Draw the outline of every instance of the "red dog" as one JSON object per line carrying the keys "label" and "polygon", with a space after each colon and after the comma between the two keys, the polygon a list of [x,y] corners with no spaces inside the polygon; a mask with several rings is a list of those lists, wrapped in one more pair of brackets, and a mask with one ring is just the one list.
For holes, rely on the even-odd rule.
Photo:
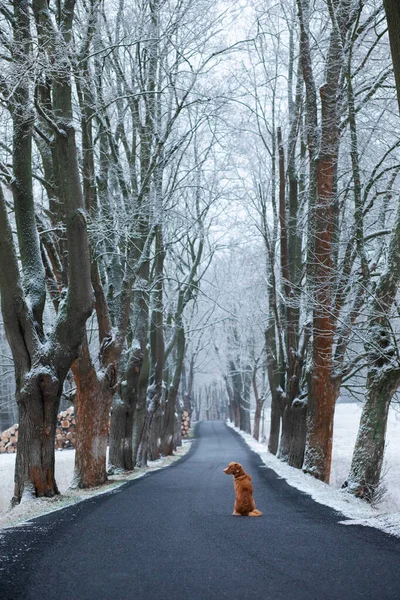
{"label": "red dog", "polygon": [[225,474],[232,474],[234,478],[234,487],[236,496],[233,515],[238,516],[249,516],[253,517],[263,515],[260,511],[255,508],[255,503],[253,497],[253,488],[250,475],[247,474],[239,463],[232,461],[224,471]]}

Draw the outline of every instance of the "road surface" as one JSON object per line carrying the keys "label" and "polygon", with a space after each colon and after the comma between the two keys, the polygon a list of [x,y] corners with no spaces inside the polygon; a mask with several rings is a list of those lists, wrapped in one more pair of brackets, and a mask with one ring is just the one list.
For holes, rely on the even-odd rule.
{"label": "road surface", "polygon": [[[8,531],[0,538],[0,549],[3,554],[0,575],[0,599],[89,600],[217,600],[221,599],[242,600],[311,600],[400,599],[400,541],[372,528],[353,526],[347,527],[337,523],[344,518],[289,486],[273,472],[263,466],[258,456],[250,450],[236,433],[221,422],[200,423],[197,439],[192,450],[174,465],[127,484],[118,491],[92,499],[35,520],[32,525]],[[231,517],[234,499],[232,478],[221,471],[232,460],[242,463],[252,476],[256,506],[264,513],[260,518]]]}

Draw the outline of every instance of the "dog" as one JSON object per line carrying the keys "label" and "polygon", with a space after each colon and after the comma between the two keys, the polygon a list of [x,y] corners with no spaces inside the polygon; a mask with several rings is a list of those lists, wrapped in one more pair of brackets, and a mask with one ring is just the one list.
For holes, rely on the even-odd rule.
{"label": "dog", "polygon": [[227,475],[232,474],[234,478],[234,487],[236,496],[233,515],[238,516],[247,516],[254,517],[262,515],[261,511],[256,509],[253,497],[253,488],[250,475],[245,472],[241,464],[234,462],[230,462],[227,468],[222,471]]}

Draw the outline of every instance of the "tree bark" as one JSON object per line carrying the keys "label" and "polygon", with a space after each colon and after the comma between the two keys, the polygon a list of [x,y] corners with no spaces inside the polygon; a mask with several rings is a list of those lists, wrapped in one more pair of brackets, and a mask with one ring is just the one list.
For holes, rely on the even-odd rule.
{"label": "tree bark", "polygon": [[185,354],[185,333],[182,324],[179,328],[177,335],[176,352],[176,359],[172,381],[168,391],[167,401],[165,406],[161,442],[161,454],[165,456],[172,454],[175,447],[174,429],[175,427],[175,416],[180,379],[181,379],[183,363]]}
{"label": "tree bark", "polygon": [[370,502],[375,498],[380,486],[385,446],[388,415],[391,401],[393,395],[400,385],[400,369],[385,373],[373,368],[368,371],[366,386],[366,397],[362,412],[355,446],[348,478],[343,487],[347,488],[349,492],[360,498],[364,499]]}
{"label": "tree bark", "polygon": [[230,374],[230,380],[231,378],[235,410],[237,411],[238,415],[239,428],[246,433],[251,433],[250,412],[250,407],[249,403],[245,398],[243,392],[243,379],[238,367],[233,360],[229,360]]}
{"label": "tree bark", "polygon": [[336,400],[335,393],[335,385],[332,379],[333,365],[332,349],[333,345],[333,326],[331,316],[332,261],[331,256],[331,202],[334,162],[334,157],[320,157],[318,164],[318,202],[316,210],[316,228],[314,278],[315,284],[315,302],[313,324],[313,339],[312,356],[313,364],[308,381],[308,403],[307,416],[308,426],[304,470],[322,481],[329,482],[331,462],[334,409]]}
{"label": "tree bark", "polygon": [[73,486],[84,489],[99,486],[107,481],[106,456],[108,442],[109,422],[109,417],[114,391],[116,372],[115,364],[111,361],[105,370],[97,373],[90,356],[86,335],[81,348],[79,357],[72,366],[76,387],[76,396],[75,405],[77,440]]}
{"label": "tree bark", "polygon": [[[342,48],[342,28],[348,27],[349,4],[340,4],[336,9],[330,4],[332,24],[327,62],[326,82],[320,89],[322,115],[321,120],[321,143],[319,156],[316,161],[317,179],[317,195],[316,199],[313,250],[313,266],[311,280],[314,300],[313,313],[312,352],[312,366],[308,379],[307,436],[303,469],[322,481],[329,482],[331,463],[334,410],[337,394],[337,386],[333,376],[333,360],[334,322],[332,316],[332,305],[334,274],[333,253],[333,208],[335,201],[336,181],[339,147],[338,106],[337,98],[343,65]],[[306,71],[303,67],[304,78],[306,82]]]}
{"label": "tree bark", "polygon": [[392,60],[394,71],[399,109],[400,111],[400,40],[399,36],[400,22],[400,6],[397,0],[383,0],[386,13],[388,28]]}
{"label": "tree bark", "polygon": [[366,395],[366,400],[363,410],[348,481],[349,491],[369,500],[373,499],[380,482],[384,451],[388,412],[391,399],[400,384],[400,368],[394,342],[392,339],[393,333],[390,321],[391,310],[398,291],[400,280],[400,207],[398,207],[395,224],[392,233],[388,250],[387,263],[384,271],[380,277],[368,309],[369,313],[367,339],[365,346],[368,356],[368,365]]}
{"label": "tree bark", "polygon": [[260,432],[260,423],[261,419],[262,411],[265,401],[265,395],[260,396],[258,390],[257,382],[256,377],[257,369],[254,367],[253,372],[252,381],[254,394],[256,403],[256,407],[254,419],[253,436],[259,442]]}
{"label": "tree bark", "polygon": [[32,307],[32,312],[38,332],[42,332],[43,325],[42,320],[46,294],[44,269],[41,257],[39,238],[36,225],[32,180],[32,143],[34,116],[32,108],[30,67],[32,42],[30,28],[29,3],[24,0],[14,0],[14,31],[13,52],[15,76],[17,81],[12,98],[13,138],[13,165],[14,179],[12,186],[19,248],[23,272],[23,284],[27,299]]}
{"label": "tree bark", "polygon": [[[24,493],[31,492],[38,496],[52,495],[58,492],[54,476],[54,439],[59,402],[64,380],[72,362],[76,358],[84,331],[85,323],[92,309],[88,244],[79,177],[74,131],[71,126],[69,72],[68,67],[53,99],[57,110],[58,125],[66,117],[63,128],[57,126],[54,138],[60,162],[59,166],[64,176],[59,185],[60,197],[65,208],[65,221],[68,250],[68,288],[66,296],[61,304],[54,328],[46,340],[40,326],[41,317],[42,291],[32,298],[32,288],[27,284],[25,296],[20,280],[17,260],[3,194],[0,195],[0,261],[2,265],[0,280],[0,292],[5,326],[14,360],[16,380],[16,397],[19,409],[19,443],[16,462],[14,502],[19,502]],[[64,42],[55,35],[50,21],[47,4],[38,0],[32,3],[38,26],[40,46],[44,36],[51,46],[59,51]],[[33,240],[37,235],[33,228],[32,218],[17,219],[18,238],[23,247],[27,238]],[[29,12],[25,3],[17,2],[16,13],[21,9],[25,20],[23,26],[25,34],[29,27]],[[25,209],[30,201],[29,168],[24,175],[24,199]],[[29,148],[25,139],[22,145],[24,159],[28,159]],[[16,126],[14,136],[27,134],[27,130]],[[15,24],[18,28],[20,15],[16,14]],[[32,245],[32,260],[36,253]],[[19,157],[15,154],[17,169]],[[19,203],[20,193],[15,199]]]}
{"label": "tree bark", "polygon": [[137,398],[139,378],[143,362],[143,358],[140,348],[132,348],[129,355],[125,369],[120,376],[122,380],[119,385],[119,392],[114,395],[112,407],[112,416],[110,424],[109,469],[110,472],[127,471],[133,470],[135,462],[135,456],[133,446],[133,436],[134,422],[137,417]]}

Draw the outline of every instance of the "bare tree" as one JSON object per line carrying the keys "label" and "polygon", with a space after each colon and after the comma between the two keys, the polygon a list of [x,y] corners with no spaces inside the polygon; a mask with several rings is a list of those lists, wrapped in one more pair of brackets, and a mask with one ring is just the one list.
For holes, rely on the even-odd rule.
{"label": "bare tree", "polygon": [[[368,361],[366,384],[366,397],[348,479],[345,484],[349,491],[357,496],[371,501],[375,496],[381,480],[389,406],[393,396],[400,384],[400,366],[396,340],[391,321],[393,308],[400,281],[400,211],[397,207],[397,213],[390,240],[385,268],[380,276],[369,303],[367,340],[365,345]],[[398,33],[398,27],[400,23],[400,5],[390,0],[384,0],[397,93],[398,103],[400,110],[400,47]]]}
{"label": "bare tree", "polygon": [[[32,116],[28,111],[32,103],[29,80],[20,80],[21,73],[17,74],[16,92],[19,104],[18,112],[14,114],[14,141],[16,166],[17,190],[14,201],[25,214],[16,220],[20,246],[31,240],[30,251],[22,250],[21,255],[24,284],[20,280],[16,251],[7,214],[7,206],[2,193],[0,197],[1,257],[2,266],[0,280],[2,308],[6,333],[13,355],[16,380],[16,397],[19,409],[19,439],[16,465],[14,501],[18,503],[25,492],[41,496],[50,496],[58,493],[54,472],[54,442],[58,407],[64,380],[72,362],[76,358],[82,339],[86,320],[92,309],[89,254],[74,129],[71,123],[72,110],[71,106],[70,67],[66,49],[70,37],[73,6],[60,17],[60,31],[52,22],[47,3],[36,0],[33,4],[41,53],[45,60],[49,58],[53,80],[53,113],[51,120],[54,137],[54,151],[57,158],[59,196],[63,202],[68,255],[68,286],[53,329],[46,337],[43,331],[42,320],[44,301],[44,273],[37,241],[38,237],[30,178],[31,168],[30,145],[32,137]],[[16,45],[16,65],[30,69],[31,59],[30,17],[28,3],[18,1],[14,2],[14,41]],[[26,164],[26,172],[22,175],[20,170],[18,148],[19,144]],[[34,274],[36,270],[36,281],[34,285],[28,284]]]}

